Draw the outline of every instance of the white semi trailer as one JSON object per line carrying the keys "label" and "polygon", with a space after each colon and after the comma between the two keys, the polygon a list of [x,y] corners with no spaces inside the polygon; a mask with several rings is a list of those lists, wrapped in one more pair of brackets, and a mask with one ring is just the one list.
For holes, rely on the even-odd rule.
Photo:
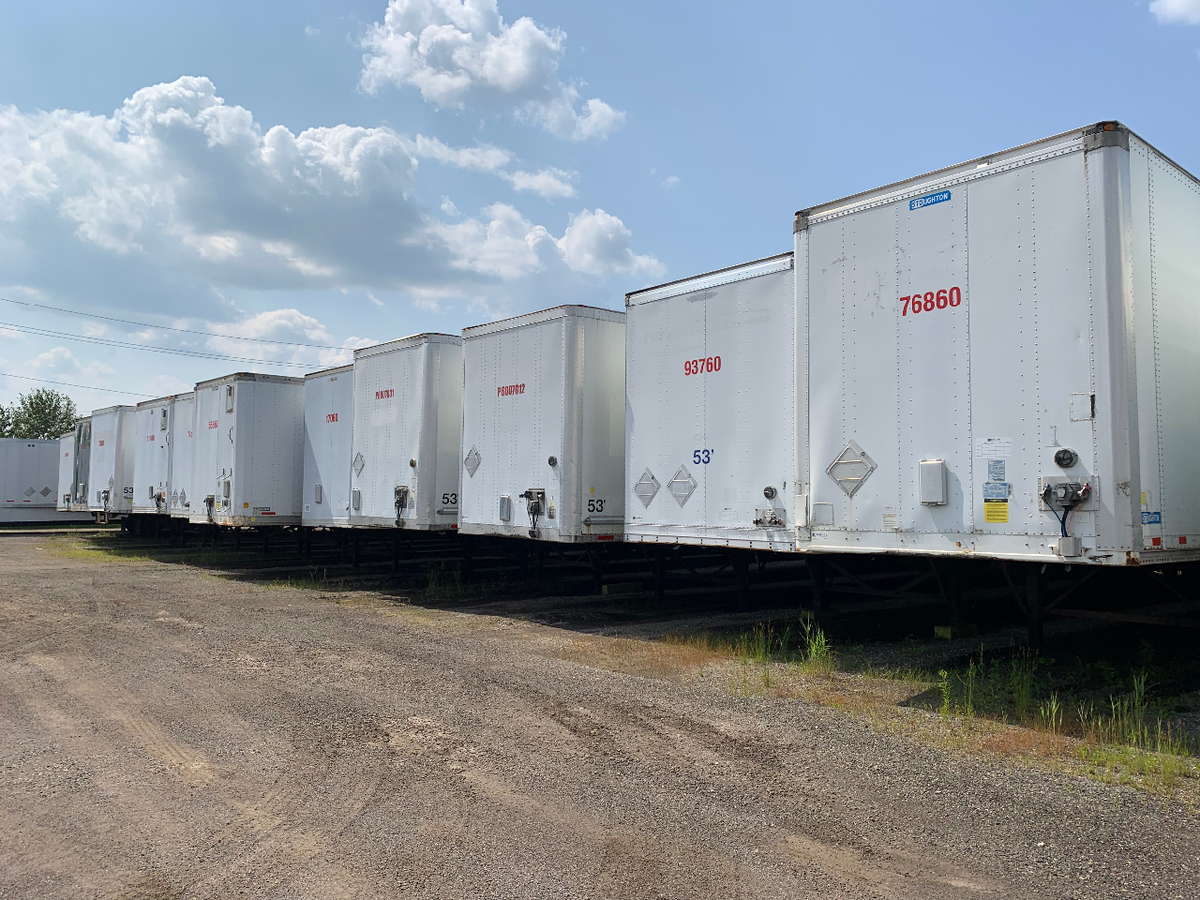
{"label": "white semi trailer", "polygon": [[171,518],[188,519],[191,511],[194,449],[196,445],[196,396],[194,391],[176,395],[173,404],[169,428],[170,485],[169,510]]}
{"label": "white semi trailer", "polygon": [[139,403],[134,414],[135,427],[134,448],[134,488],[132,510],[137,515],[169,515],[172,478],[170,444],[174,396],[167,396]]}
{"label": "white semi trailer", "polygon": [[463,341],[458,335],[430,334],[412,336],[355,351],[354,374],[353,437],[350,465],[350,523],[357,527],[399,527],[416,530],[451,530],[459,527],[460,449],[463,421]]}
{"label": "white semi trailer", "polygon": [[625,504],[623,493],[625,313],[586,306],[563,306],[463,330],[464,380],[460,531],[469,534],[491,534],[572,543],[615,540],[621,535]]}
{"label": "white semi trailer", "polygon": [[[1200,424],[1200,182],[1120,124],[1108,121],[799,212],[794,225],[794,289],[748,303],[735,327],[709,327],[709,309],[732,310],[728,286],[698,280],[685,292],[658,289],[629,295],[628,539],[845,553],[890,553],[1103,565],[1153,564],[1200,559],[1200,481],[1195,471]],[[722,499],[716,521],[687,519],[669,508],[691,490]],[[695,436],[658,462],[646,430]],[[792,447],[789,479],[763,458],[760,442]],[[752,363],[728,349],[731,338],[759,348]],[[744,461],[730,473],[712,465],[732,455]],[[677,490],[654,493],[645,472]],[[708,466],[694,465],[694,449],[709,450]],[[654,355],[670,361],[659,375],[651,363]],[[792,347],[781,346],[777,329],[793,336]],[[779,420],[793,423],[794,434],[780,435]],[[703,374],[675,375],[689,362]],[[757,509],[769,499],[784,512]]]}
{"label": "white semi trailer", "polygon": [[302,524],[306,527],[347,527],[350,522],[350,473],[353,402],[354,370],[352,364],[311,373],[305,376],[304,399],[304,443]]}
{"label": "white semi trailer", "polygon": [[60,440],[31,440],[11,438],[0,438],[0,524],[62,522],[88,518],[83,514],[59,510],[58,488],[60,472],[59,458]]}
{"label": "white semi trailer", "polygon": [[196,421],[192,484],[189,512],[190,522],[230,526],[277,526],[301,524],[303,445],[303,379],[250,373],[238,373],[196,384]]}
{"label": "white semi trailer", "polygon": [[135,406],[114,406],[92,412],[90,423],[91,441],[86,499],[88,511],[99,519],[127,515],[132,512],[134,493]]}

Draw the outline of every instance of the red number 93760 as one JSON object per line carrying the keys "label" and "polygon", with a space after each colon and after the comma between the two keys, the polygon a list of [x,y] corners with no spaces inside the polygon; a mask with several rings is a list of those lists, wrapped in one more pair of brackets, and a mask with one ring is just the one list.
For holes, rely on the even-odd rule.
{"label": "red number 93760", "polygon": [[717,372],[721,369],[721,356],[711,356],[713,357],[699,358],[685,361],[685,375],[692,375]]}

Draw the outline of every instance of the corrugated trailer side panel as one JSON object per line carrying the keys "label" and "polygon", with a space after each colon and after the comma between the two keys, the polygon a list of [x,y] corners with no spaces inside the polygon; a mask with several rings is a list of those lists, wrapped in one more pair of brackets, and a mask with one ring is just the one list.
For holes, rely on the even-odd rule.
{"label": "corrugated trailer side panel", "polygon": [[[583,317],[579,322],[579,363],[574,370],[582,401],[575,429],[578,435],[580,465],[571,469],[571,485],[562,485],[562,522],[580,523],[580,533],[617,536],[623,532],[625,504],[624,488],[625,420],[625,323]],[[568,475],[567,466],[561,468],[565,482]]]}
{"label": "corrugated trailer side panel", "polygon": [[58,459],[59,472],[58,481],[58,491],[56,497],[56,504],[58,509],[65,512],[71,510],[71,496],[73,491],[74,453],[75,434],[73,431],[59,438]]}
{"label": "corrugated trailer side panel", "polygon": [[348,526],[350,517],[350,470],[354,395],[354,371],[351,365],[306,376],[304,391],[305,425],[305,452],[303,490],[303,525],[311,527]]}
{"label": "corrugated trailer side panel", "polygon": [[1137,350],[1137,393],[1141,486],[1137,500],[1142,519],[1144,548],[1153,552],[1147,559],[1152,562],[1158,551],[1193,549],[1200,543],[1200,480],[1197,476],[1197,460],[1200,455],[1200,183],[1134,134],[1129,136],[1130,204],[1134,307]]}
{"label": "corrugated trailer side panel", "polygon": [[438,345],[436,398],[432,408],[436,438],[436,476],[433,482],[433,493],[429,501],[435,505],[433,522],[439,527],[458,528],[458,517],[462,467],[461,453],[463,422],[463,348],[460,340],[456,343],[445,342]]}
{"label": "corrugated trailer side panel", "polygon": [[72,492],[71,509],[75,511],[89,511],[89,493],[88,482],[90,471],[91,426],[92,420],[91,415],[80,419],[76,425],[73,458]]}
{"label": "corrugated trailer side panel", "polygon": [[175,396],[171,418],[169,447],[171,478],[170,513],[173,517],[188,518],[191,506],[193,491],[193,466],[196,442],[196,393],[190,392]]}

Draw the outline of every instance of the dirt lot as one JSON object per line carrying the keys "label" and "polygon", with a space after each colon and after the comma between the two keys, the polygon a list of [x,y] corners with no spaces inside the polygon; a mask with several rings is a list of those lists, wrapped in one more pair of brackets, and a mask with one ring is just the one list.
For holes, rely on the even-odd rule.
{"label": "dirt lot", "polygon": [[0,898],[300,898],[449,897],[462,898],[1195,897],[1200,879],[1200,821],[1194,809],[1137,791],[943,748],[874,727],[861,716],[785,696],[738,696],[725,664],[681,648],[647,645],[528,622],[511,602],[456,611],[430,609],[365,592],[340,595],[251,583],[183,565],[108,559],[72,550],[74,539],[3,536],[0,550]]}

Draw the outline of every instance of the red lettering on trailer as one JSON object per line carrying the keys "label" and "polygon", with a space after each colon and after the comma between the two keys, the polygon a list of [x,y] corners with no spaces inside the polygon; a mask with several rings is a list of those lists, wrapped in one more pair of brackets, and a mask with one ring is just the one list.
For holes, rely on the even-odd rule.
{"label": "red lettering on trailer", "polygon": [[505,385],[497,387],[497,396],[511,396],[525,393],[525,383],[518,384]]}
{"label": "red lettering on trailer", "polygon": [[685,360],[685,375],[693,375],[707,373],[719,372],[721,368],[721,356],[716,356],[699,358],[692,360]]}
{"label": "red lettering on trailer", "polygon": [[936,291],[916,292],[910,295],[900,297],[899,301],[903,304],[902,317],[908,316],[910,312],[915,315],[923,311],[928,312],[958,307],[962,302],[962,293],[960,288],[956,286]]}
{"label": "red lettering on trailer", "polygon": [[146,441],[151,442],[155,440],[155,434],[151,434],[146,436]]}
{"label": "red lettering on trailer", "polygon": [[385,390],[380,390],[375,392],[375,400],[390,399],[394,397],[394,389],[387,389]]}
{"label": "red lettering on trailer", "polygon": [[215,429],[219,427],[219,420],[211,420],[206,424],[209,430]]}
{"label": "red lettering on trailer", "polygon": [[338,421],[338,413],[331,413],[326,415],[326,423],[333,423]]}

